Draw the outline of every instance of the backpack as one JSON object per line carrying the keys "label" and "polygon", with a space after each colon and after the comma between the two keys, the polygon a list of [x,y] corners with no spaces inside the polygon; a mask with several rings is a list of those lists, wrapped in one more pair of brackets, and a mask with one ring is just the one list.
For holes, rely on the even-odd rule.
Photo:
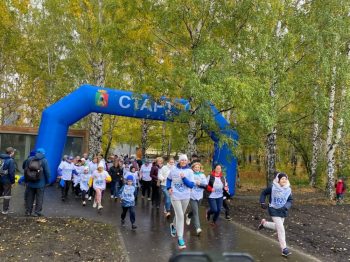
{"label": "backpack", "polygon": [[5,162],[5,160],[1,158],[0,159],[0,176],[4,176],[8,174],[8,169],[5,170],[4,168]]}
{"label": "backpack", "polygon": [[39,181],[43,173],[43,170],[41,164],[41,160],[37,159],[30,159],[29,162],[28,166],[25,170],[25,176],[26,182],[34,182]]}

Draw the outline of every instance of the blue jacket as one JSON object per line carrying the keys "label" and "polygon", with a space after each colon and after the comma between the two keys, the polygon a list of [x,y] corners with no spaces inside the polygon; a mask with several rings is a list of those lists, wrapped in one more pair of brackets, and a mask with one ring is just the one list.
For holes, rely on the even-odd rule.
{"label": "blue jacket", "polygon": [[36,159],[41,160],[41,165],[43,170],[43,174],[39,180],[35,182],[28,182],[28,187],[33,188],[41,188],[45,187],[45,185],[49,184],[50,178],[50,172],[47,159],[45,157],[42,153],[36,153],[36,155],[35,156],[28,159],[28,161],[26,161],[26,168],[27,168],[31,159]]}
{"label": "blue jacket", "polygon": [[0,176],[0,183],[3,184],[14,184],[15,182],[15,164],[14,159],[11,158],[10,155],[6,154],[1,154],[0,157],[2,159],[5,161],[4,166],[4,170],[8,170],[8,174],[3,176]]}
{"label": "blue jacket", "polygon": [[[277,209],[269,206],[268,209],[269,214],[270,216],[281,217],[287,217],[288,215],[288,210],[291,208],[293,200],[292,195],[293,194],[290,194],[285,205],[281,208]],[[268,195],[269,195],[269,203],[271,203],[271,200],[272,186],[270,186],[263,190],[260,196],[260,203],[265,203],[265,200]]]}

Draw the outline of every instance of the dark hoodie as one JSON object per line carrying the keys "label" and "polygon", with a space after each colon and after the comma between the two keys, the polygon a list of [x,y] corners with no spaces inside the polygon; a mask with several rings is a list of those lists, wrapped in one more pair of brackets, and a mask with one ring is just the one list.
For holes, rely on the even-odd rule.
{"label": "dark hoodie", "polygon": [[43,175],[38,181],[34,182],[30,182],[28,183],[28,187],[33,188],[41,188],[45,187],[46,184],[49,184],[50,178],[50,173],[47,159],[46,159],[44,154],[40,153],[36,153],[34,157],[28,159],[27,163],[26,164],[26,169],[32,159],[36,159],[41,160],[41,166],[43,170]]}
{"label": "dark hoodie", "polygon": [[3,169],[6,170],[8,170],[8,174],[3,176],[0,176],[0,183],[3,184],[14,184],[15,182],[15,163],[13,159],[7,154],[1,154],[0,157],[2,159],[5,161]]}

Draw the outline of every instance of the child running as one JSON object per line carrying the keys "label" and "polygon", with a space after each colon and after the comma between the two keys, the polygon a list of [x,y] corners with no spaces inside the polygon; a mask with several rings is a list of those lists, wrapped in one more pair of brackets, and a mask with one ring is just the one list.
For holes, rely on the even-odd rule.
{"label": "child running", "polygon": [[[263,190],[260,197],[260,201],[261,207],[265,209],[268,207],[268,212],[274,222],[269,222],[264,219],[262,219],[258,229],[267,228],[274,230],[277,230],[278,239],[282,250],[282,256],[286,257],[292,253],[287,248],[285,236],[284,221],[288,214],[288,211],[291,207],[293,199],[292,198],[290,183],[288,177],[285,173],[278,173],[273,181],[272,185]],[[269,206],[265,202],[266,196],[270,195],[269,196]]]}
{"label": "child running", "polygon": [[104,170],[104,166],[101,162],[98,166],[97,170],[94,171],[91,178],[92,178],[93,184],[93,188],[95,191],[95,197],[93,205],[93,209],[97,207],[99,211],[103,208],[102,203],[101,205],[102,198],[102,194],[106,187],[106,183],[111,181],[111,177],[109,176],[108,172]]}
{"label": "child running", "polygon": [[130,219],[130,221],[132,225],[131,229],[136,229],[137,227],[135,224],[135,212],[134,208],[135,204],[135,193],[136,189],[134,185],[134,178],[131,174],[126,177],[126,183],[121,189],[119,193],[119,194],[121,201],[122,210],[121,219],[121,224],[124,225],[125,223],[125,219],[127,211],[129,211]]}
{"label": "child running", "polygon": [[192,217],[193,218],[196,231],[196,234],[199,236],[202,231],[200,224],[199,215],[199,208],[201,201],[203,198],[203,192],[205,188],[206,190],[207,185],[207,181],[206,177],[202,171],[201,173],[201,163],[195,161],[192,165],[192,169],[194,173],[194,180],[195,184],[191,191],[191,196],[190,200],[191,212],[189,212],[186,216],[186,225],[190,225]]}
{"label": "child running", "polygon": [[86,206],[86,199],[88,195],[89,187],[89,183],[91,176],[91,175],[89,172],[89,167],[85,165],[84,170],[80,177],[80,187],[81,191],[82,203],[83,206]]}

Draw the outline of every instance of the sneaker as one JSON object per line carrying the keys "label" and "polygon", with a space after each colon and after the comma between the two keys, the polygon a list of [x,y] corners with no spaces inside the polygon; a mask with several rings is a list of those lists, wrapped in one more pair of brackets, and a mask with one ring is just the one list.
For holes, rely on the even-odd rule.
{"label": "sneaker", "polygon": [[165,214],[166,218],[170,218],[171,214],[172,213],[168,212]]}
{"label": "sneaker", "polygon": [[184,240],[181,238],[179,239],[178,240],[178,245],[179,249],[185,249],[186,247]]}
{"label": "sneaker", "polygon": [[289,248],[284,248],[282,251],[282,256],[286,257],[290,255],[292,253],[287,249]]}
{"label": "sneaker", "polygon": [[186,225],[190,225],[191,221],[191,219],[188,215],[187,213],[186,216]]}
{"label": "sneaker", "polygon": [[110,198],[113,199],[114,197],[112,194]]}
{"label": "sneaker", "polygon": [[87,194],[85,194],[85,198],[88,199],[89,197],[89,195]]}
{"label": "sneaker", "polygon": [[104,207],[100,204],[98,204],[98,210],[104,209],[102,208]]}
{"label": "sneaker", "polygon": [[6,215],[10,212],[8,210],[6,211],[2,210],[4,211],[0,212],[4,215]]}
{"label": "sneaker", "polygon": [[197,236],[199,236],[201,234],[202,230],[203,229],[199,228],[196,230]]}
{"label": "sneaker", "polygon": [[86,206],[86,201],[83,201],[82,204],[84,206]]}
{"label": "sneaker", "polygon": [[176,228],[172,222],[170,225],[170,232],[172,237],[176,237]]}
{"label": "sneaker", "polygon": [[262,219],[261,222],[258,227],[258,230],[260,230],[264,228],[264,223],[267,221],[264,219]]}
{"label": "sneaker", "polygon": [[148,201],[151,201],[151,198],[147,198]]}
{"label": "sneaker", "polygon": [[132,227],[131,227],[134,231],[137,227],[137,226],[133,224],[132,223]]}
{"label": "sneaker", "polygon": [[91,207],[96,208],[97,206],[97,202],[94,201],[93,206]]}
{"label": "sneaker", "polygon": [[225,217],[226,220],[231,221],[232,219],[229,215]]}
{"label": "sneaker", "polygon": [[92,197],[90,195],[88,198],[88,201],[91,201],[92,199]]}

